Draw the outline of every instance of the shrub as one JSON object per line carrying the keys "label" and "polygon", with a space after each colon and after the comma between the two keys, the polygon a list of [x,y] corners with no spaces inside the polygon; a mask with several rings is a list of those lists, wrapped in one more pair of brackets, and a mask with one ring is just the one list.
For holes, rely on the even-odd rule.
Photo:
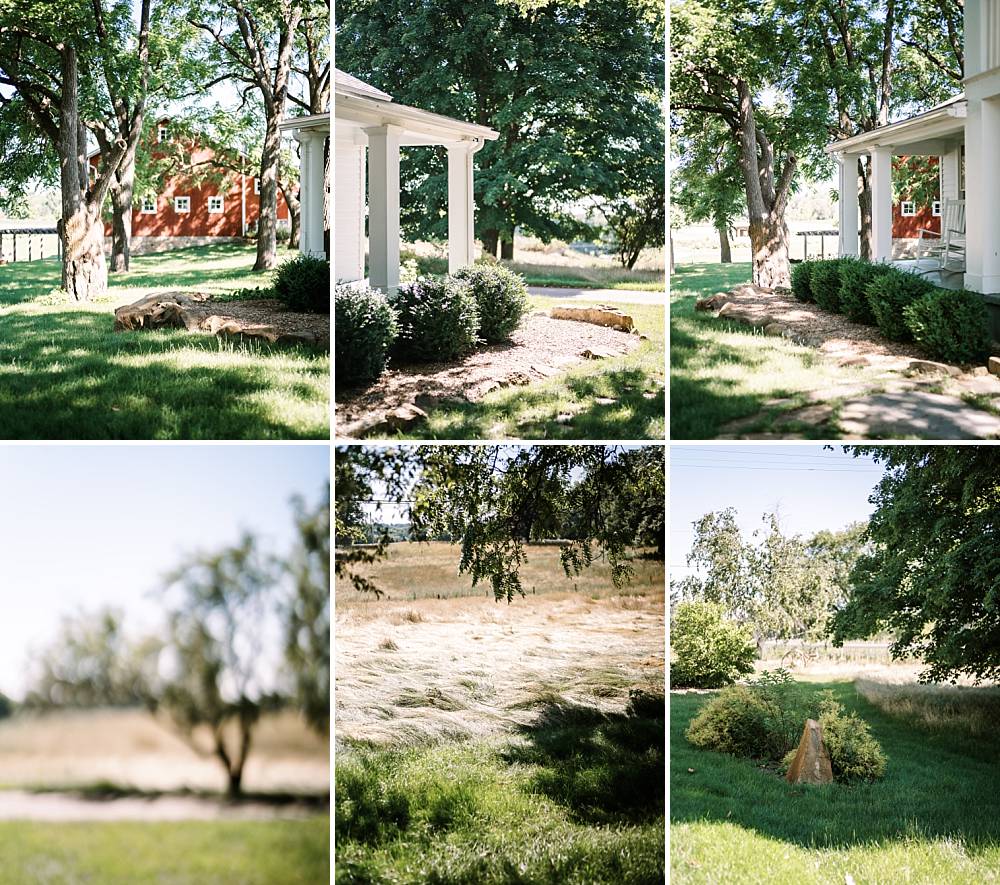
{"label": "shrub", "polygon": [[734,685],[726,688],[705,704],[691,722],[686,732],[687,738],[695,747],[745,757],[770,760],[780,759],[788,745],[784,735],[772,727],[779,713],[773,701],[751,687],[744,685]]}
{"label": "shrub", "polygon": [[330,268],[328,260],[301,254],[283,263],[275,270],[273,280],[274,296],[283,301],[290,310],[299,312],[328,313],[330,309]]}
{"label": "shrub", "polygon": [[416,257],[410,257],[400,262],[400,266],[399,281],[401,284],[414,282],[418,280],[421,276],[417,259]]}
{"label": "shrub", "polygon": [[840,267],[840,282],[839,299],[841,311],[850,319],[856,322],[875,325],[875,317],[871,309],[867,295],[867,289],[870,282],[880,276],[893,270],[889,264],[858,261],[843,261]]}
{"label": "shrub", "polygon": [[866,293],[870,308],[879,329],[885,336],[893,340],[904,341],[912,337],[903,312],[908,305],[922,297],[935,288],[927,280],[912,274],[893,269],[872,279],[867,286]]}
{"label": "shrub", "polygon": [[869,725],[855,713],[845,713],[842,706],[834,698],[832,692],[827,690],[822,693],[819,707],[823,741],[829,751],[834,778],[837,782],[872,781],[881,778],[884,774],[887,760],[877,740],[871,735]]}
{"label": "shrub", "polygon": [[805,260],[793,266],[791,272],[791,281],[793,294],[800,301],[808,302],[814,300],[810,286],[810,280],[813,267],[816,262]]}
{"label": "shrub", "polygon": [[479,316],[475,300],[467,285],[451,279],[426,278],[400,286],[391,302],[397,313],[399,332],[393,351],[399,358],[412,361],[427,361],[452,359],[474,349],[478,339]]}
{"label": "shrub", "polygon": [[727,685],[752,671],[756,650],[751,633],[747,627],[725,620],[723,607],[717,604],[702,602],[686,602],[677,605],[671,617],[671,650],[673,657],[670,666],[671,685],[675,687],[715,688]]}
{"label": "shrub", "polygon": [[279,226],[276,231],[276,242],[280,244],[287,243],[290,239],[290,227]]}
{"label": "shrub", "polygon": [[915,341],[922,345],[936,357],[953,362],[966,363],[984,359],[990,355],[991,338],[988,311],[981,295],[964,290],[955,291],[934,289],[903,308],[904,320]]}
{"label": "shrub", "polygon": [[384,294],[363,284],[337,285],[335,292],[335,370],[338,383],[353,384],[378,377],[385,368],[389,351],[398,332],[395,312]]}
{"label": "shrub", "polygon": [[821,308],[836,312],[841,311],[840,300],[840,266],[851,259],[833,259],[814,262],[809,275],[810,289],[813,299]]}
{"label": "shrub", "polygon": [[454,278],[467,283],[476,301],[480,317],[479,336],[487,341],[496,343],[508,340],[510,336],[519,326],[528,305],[528,292],[523,279],[503,266],[483,264],[465,267],[457,271]]}

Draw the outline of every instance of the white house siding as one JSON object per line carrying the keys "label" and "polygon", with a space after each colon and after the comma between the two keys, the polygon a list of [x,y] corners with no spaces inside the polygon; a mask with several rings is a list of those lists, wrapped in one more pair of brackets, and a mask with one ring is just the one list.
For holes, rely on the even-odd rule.
{"label": "white house siding", "polygon": [[941,178],[940,191],[942,203],[947,200],[959,199],[959,177],[960,147],[956,148],[940,158],[940,164]]}
{"label": "white house siding", "polygon": [[335,276],[337,282],[358,280],[364,278],[364,253],[363,230],[364,207],[365,147],[353,143],[336,140],[334,178],[336,194],[335,201]]}

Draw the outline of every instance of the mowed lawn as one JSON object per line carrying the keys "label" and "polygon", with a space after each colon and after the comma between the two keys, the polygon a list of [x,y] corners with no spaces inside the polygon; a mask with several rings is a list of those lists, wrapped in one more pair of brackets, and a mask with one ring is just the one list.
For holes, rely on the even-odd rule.
{"label": "mowed lawn", "polygon": [[0,885],[33,885],[37,883],[99,883],[103,885],[136,885],[140,883],[170,883],[174,885],[299,885],[313,885],[330,881],[330,818],[326,815],[303,821],[203,821],[148,823],[64,823],[0,822]]}
{"label": "mowed lawn", "polygon": [[[694,310],[695,300],[728,290],[750,279],[750,264],[679,265],[671,279],[671,439],[711,439],[724,432],[726,423],[760,413],[760,421],[742,430],[767,433],[777,415],[809,404],[808,392],[831,388],[849,381],[861,381],[878,373],[876,369],[840,368],[823,359],[818,350],[798,345],[784,339],[765,335],[742,324],[715,319],[710,313],[699,313]],[[804,424],[785,428],[820,438],[829,437],[829,428]],[[766,407],[775,399],[783,402],[768,412]]]}
{"label": "mowed lawn", "polygon": [[60,264],[53,259],[0,266],[0,439],[252,439],[329,438],[329,355],[304,348],[279,348],[219,341],[215,336],[188,333],[180,330],[114,333],[114,308],[150,293],[183,288],[223,295],[244,287],[269,286],[270,274],[252,274],[253,247],[220,244],[132,258],[133,271],[126,275],[111,274],[109,295],[85,307],[67,303],[59,290]]}
{"label": "mowed lawn", "polygon": [[[656,440],[665,437],[665,310],[659,305],[615,305],[632,316],[638,329],[649,338],[627,355],[585,362],[555,377],[523,386],[508,387],[489,394],[480,402],[437,406],[429,413],[427,421],[407,431],[406,438],[447,439],[498,439],[502,438]],[[559,299],[531,297],[531,309],[546,309],[566,303]],[[562,424],[557,419],[562,414],[572,414],[572,420]]]}
{"label": "mowed lawn", "polygon": [[686,727],[710,694],[672,694],[670,698],[671,737],[670,742],[671,882],[680,885],[688,883],[767,883],[771,885],[814,883],[870,885],[904,883],[963,885],[1000,882],[1000,741],[994,728],[983,738],[952,726],[926,727],[911,719],[887,715],[858,695],[852,683],[812,683],[813,689],[831,688],[848,710],[856,710],[870,725],[889,760],[884,779],[874,784],[816,787],[797,786],[747,760],[695,749],[684,738]]}

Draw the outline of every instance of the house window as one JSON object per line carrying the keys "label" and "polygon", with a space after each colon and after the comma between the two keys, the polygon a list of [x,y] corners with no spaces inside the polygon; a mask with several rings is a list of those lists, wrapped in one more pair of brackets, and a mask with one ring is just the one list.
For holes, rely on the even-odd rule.
{"label": "house window", "polygon": [[157,201],[155,197],[143,197],[141,205],[141,214],[156,214],[157,210]]}
{"label": "house window", "polygon": [[210,196],[208,199],[208,212],[211,214],[219,214],[224,212],[224,200],[222,196]]}
{"label": "house window", "polygon": [[932,204],[932,217],[941,217],[941,201],[934,201]]}
{"label": "house window", "polygon": [[915,201],[902,201],[901,206],[901,215],[904,217],[912,217],[916,215]]}
{"label": "house window", "polygon": [[168,140],[168,127],[165,125],[160,125],[158,128],[158,141],[162,143]]}
{"label": "house window", "polygon": [[190,196],[174,197],[174,210],[178,213],[189,213],[191,208]]}
{"label": "house window", "polygon": [[260,193],[260,182],[258,178],[254,178],[254,194],[259,195]]}

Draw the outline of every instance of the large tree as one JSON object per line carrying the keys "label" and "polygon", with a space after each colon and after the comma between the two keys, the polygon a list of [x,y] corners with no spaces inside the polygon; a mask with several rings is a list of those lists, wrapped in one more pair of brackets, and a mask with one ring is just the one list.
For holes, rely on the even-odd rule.
{"label": "large tree", "polygon": [[114,64],[122,55],[123,29],[107,27],[109,18],[118,21],[132,14],[132,6],[126,2],[58,3],[48,0],[33,0],[29,4],[0,0],[0,83],[15,90],[15,99],[53,146],[58,159],[62,208],[60,226],[63,254],[62,285],[74,300],[85,301],[107,290],[107,269],[103,246],[102,206],[124,157],[141,132],[149,64],[150,0],[141,0],[138,10],[138,29],[133,49],[136,59],[136,94],[140,96],[127,115],[127,126],[110,141],[100,171],[92,177],[87,163],[88,131],[114,131],[101,118],[102,99],[96,73],[103,70],[105,85],[122,82]]}
{"label": "large tree", "polygon": [[928,667],[921,677],[928,681],[954,680],[965,673],[979,679],[1000,679],[1000,465],[1000,449],[988,446],[855,446],[854,455],[870,455],[887,470],[870,498],[875,507],[867,534],[874,548],[859,560],[852,574],[853,589],[849,601],[836,615],[831,626],[835,644],[889,630],[894,635],[893,656],[919,656]]}
{"label": "large tree", "polygon": [[[511,258],[515,227],[545,239],[571,237],[590,229],[571,212],[572,203],[595,195],[614,196],[621,182],[617,169],[624,151],[655,156],[662,169],[662,136],[657,142],[650,122],[660,118],[663,89],[662,7],[640,0],[547,0],[522,4],[495,0],[432,0],[417,5],[408,0],[346,0],[338,5],[337,62],[341,68],[390,93],[397,101],[495,128],[501,134],[476,154],[476,230],[486,252]],[[447,232],[447,157],[443,148],[408,149],[401,167],[403,231],[414,238],[443,238]]]}

